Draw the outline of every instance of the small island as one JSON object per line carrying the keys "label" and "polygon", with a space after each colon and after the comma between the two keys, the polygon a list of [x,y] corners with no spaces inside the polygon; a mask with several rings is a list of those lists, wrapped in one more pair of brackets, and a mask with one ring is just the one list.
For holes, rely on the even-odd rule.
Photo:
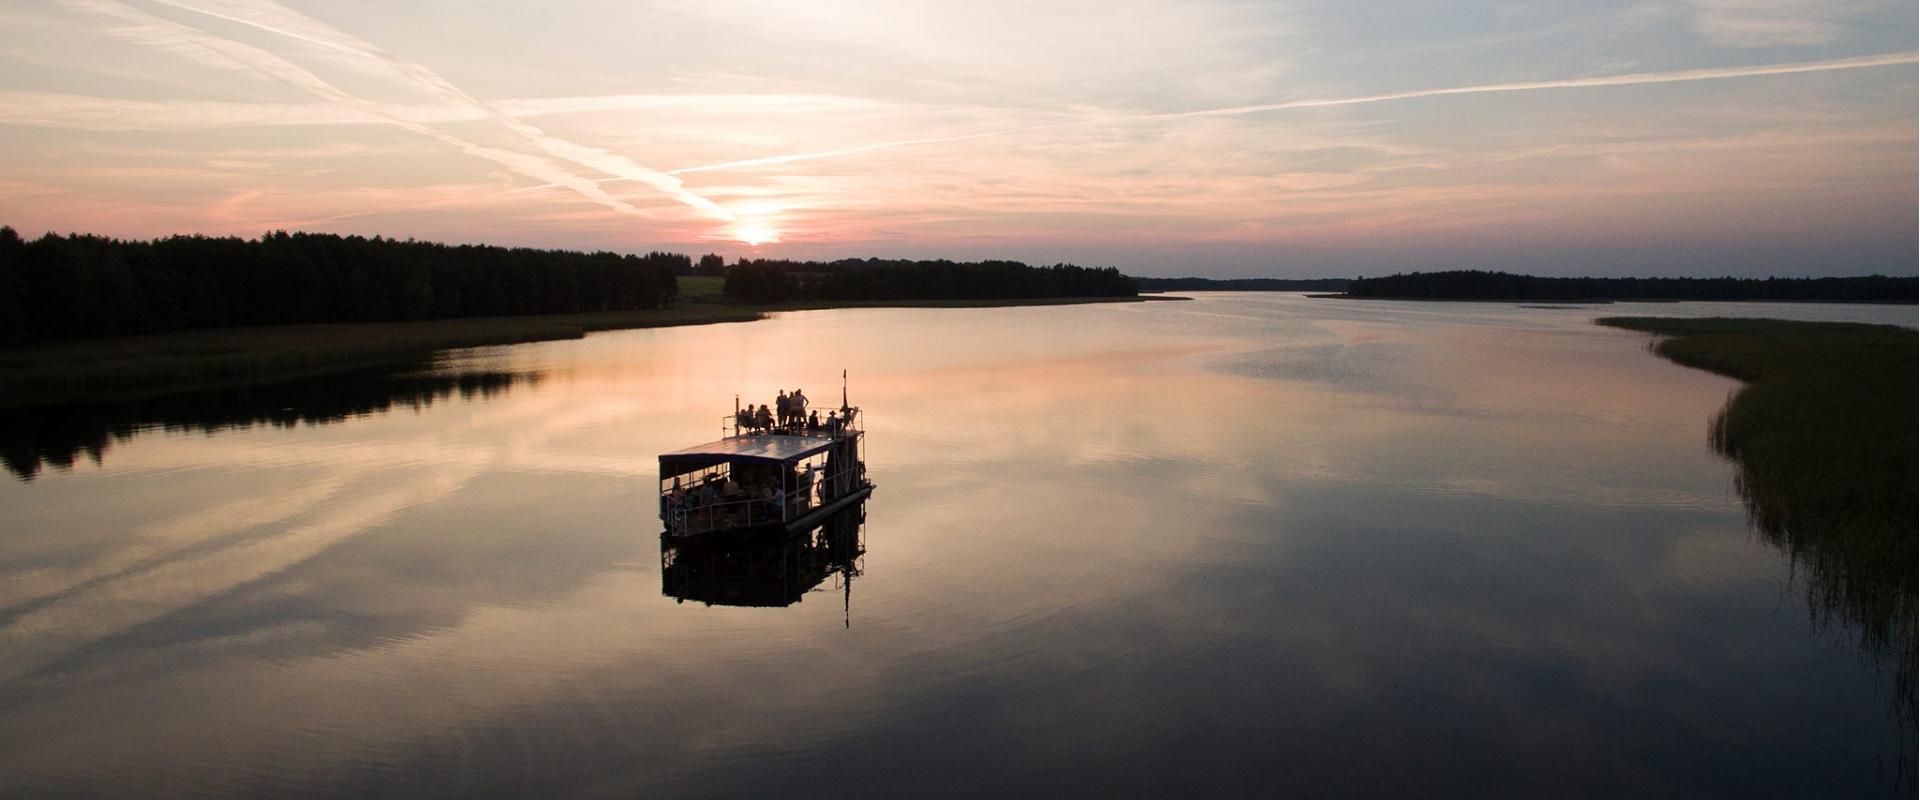
{"label": "small island", "polygon": [[1343,292],[1352,283],[1352,279],[1342,278],[1289,279],[1267,278],[1234,278],[1226,279],[1195,277],[1161,278],[1135,277],[1135,282],[1141,292],[1202,291]]}
{"label": "small island", "polygon": [[1795,278],[1626,278],[1546,277],[1474,270],[1401,274],[1352,280],[1343,293],[1324,296],[1363,299],[1484,301],[1520,301],[1593,304],[1617,301],[1701,301],[1913,303],[1920,299],[1920,278],[1877,275],[1850,277]]}

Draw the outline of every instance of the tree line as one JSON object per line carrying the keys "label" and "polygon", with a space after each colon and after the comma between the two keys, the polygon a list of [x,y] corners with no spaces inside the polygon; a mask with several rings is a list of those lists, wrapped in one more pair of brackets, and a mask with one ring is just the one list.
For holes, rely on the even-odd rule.
{"label": "tree line", "polygon": [[1111,267],[1091,268],[1067,264],[1037,267],[1014,261],[955,262],[947,260],[921,260],[846,259],[830,262],[742,259],[726,271],[725,294],[737,302],[764,303],[812,300],[889,300],[1002,299],[1073,297],[1129,297],[1138,294],[1134,280]]}
{"label": "tree line", "polygon": [[1292,279],[1250,278],[1220,279],[1193,277],[1159,278],[1136,277],[1135,281],[1141,291],[1151,292],[1170,291],[1308,291],[1337,292],[1346,290],[1352,280],[1344,278]]}
{"label": "tree line", "polygon": [[1805,278],[1553,278],[1484,271],[1448,271],[1356,279],[1345,289],[1349,296],[1369,298],[1470,300],[1716,300],[1914,303],[1920,298],[1920,278],[1880,276]]}
{"label": "tree line", "polygon": [[235,237],[177,236],[149,241],[121,240],[91,235],[46,235],[28,242],[9,227],[0,227],[0,342],[27,342],[224,327],[306,323],[367,322],[642,309],[668,305],[678,294],[675,274],[693,269],[688,256],[656,252],[644,256],[441,243],[277,231],[252,240]]}

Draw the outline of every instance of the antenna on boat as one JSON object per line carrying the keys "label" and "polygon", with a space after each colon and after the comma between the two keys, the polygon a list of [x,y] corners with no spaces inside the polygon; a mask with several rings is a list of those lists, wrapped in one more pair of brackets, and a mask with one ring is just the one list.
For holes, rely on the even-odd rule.
{"label": "antenna on boat", "polygon": [[847,370],[843,368],[843,399],[842,410],[844,411],[850,407],[847,397]]}

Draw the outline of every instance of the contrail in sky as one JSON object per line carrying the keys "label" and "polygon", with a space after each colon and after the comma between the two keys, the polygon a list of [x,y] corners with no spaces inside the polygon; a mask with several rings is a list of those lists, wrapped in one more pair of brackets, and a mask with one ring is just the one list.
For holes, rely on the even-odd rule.
{"label": "contrail in sky", "polygon": [[[426,67],[385,53],[372,45],[277,4],[244,0],[155,0],[160,3],[289,37],[347,55],[350,66],[385,77],[397,77],[438,97],[475,110],[551,155],[624,179],[647,184],[712,218],[735,222],[735,216],[708,199],[686,190],[679,179],[644,167],[620,155],[559,139],[496,109],[464,92]],[[268,51],[142,12],[115,0],[66,0],[69,6],[120,21],[114,32],[148,45],[207,63],[243,66],[290,84],[323,99],[435,139],[553,185],[564,186],[597,203],[622,212],[645,217],[652,215],[604,192],[597,181],[567,171],[538,156],[479,145],[400,116],[350,94],[310,72]]]}
{"label": "contrail in sky", "polygon": [[840,149],[739,160],[670,170],[673,175],[781,164],[845,156],[903,147],[999,137],[1045,129],[1176,119],[1238,116],[1295,109],[1361,105],[1442,96],[1673,83],[1796,74],[1890,66],[1920,62],[1920,53],[1893,53],[1821,61],[1747,67],[1714,68],[1527,82],[1518,82],[1429,89],[1342,98],[1311,99],[1180,112],[1110,116],[952,136],[888,141]]}
{"label": "contrail in sky", "polygon": [[1912,53],[1894,53],[1821,61],[1749,67],[1713,68],[1528,82],[1518,82],[1420,90],[1345,98],[1314,99],[1194,111],[1144,115],[1139,119],[1168,119],[1241,115],[1293,109],[1368,104],[1439,96],[1672,83],[1781,75],[1856,69],[1917,63],[1920,55]]}
{"label": "contrail in sky", "polygon": [[479,111],[551,155],[624,179],[646,184],[712,218],[732,222],[737,217],[706,198],[687,190],[681,181],[671,175],[642,166],[622,155],[557,138],[465,92],[427,67],[392,54],[372,44],[270,0],[155,0],[156,2],[248,26],[344,53],[366,66],[398,76],[415,86],[439,97]]}
{"label": "contrail in sky", "polygon": [[442,142],[469,154],[498,163],[518,173],[570,189],[592,201],[621,212],[646,217],[650,214],[606,193],[597,182],[568,171],[539,156],[480,145],[396,115],[342,90],[306,69],[264,50],[159,17],[112,0],[63,0],[69,7],[104,17],[117,23],[110,32],[144,45],[214,66],[252,70],[290,85],[329,102],[378,118],[386,123]]}

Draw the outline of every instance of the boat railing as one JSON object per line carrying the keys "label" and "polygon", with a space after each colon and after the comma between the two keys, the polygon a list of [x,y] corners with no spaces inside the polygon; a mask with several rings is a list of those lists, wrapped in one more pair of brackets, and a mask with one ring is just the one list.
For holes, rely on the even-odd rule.
{"label": "boat railing", "polygon": [[849,415],[843,419],[836,418],[835,423],[829,427],[824,417],[820,426],[810,426],[802,422],[790,422],[783,424],[777,421],[768,426],[742,425],[739,414],[723,416],[720,422],[723,438],[753,435],[774,434],[821,436],[854,436],[862,433],[862,417],[858,406],[848,409],[836,408],[826,409],[833,412],[849,411]]}
{"label": "boat railing", "polygon": [[670,492],[663,493],[661,499],[664,515],[670,528],[685,534],[787,521],[860,488],[862,466],[856,462],[831,473],[819,471],[807,487],[784,493],[784,508],[779,500],[751,497],[702,503],[691,500],[676,501]]}

